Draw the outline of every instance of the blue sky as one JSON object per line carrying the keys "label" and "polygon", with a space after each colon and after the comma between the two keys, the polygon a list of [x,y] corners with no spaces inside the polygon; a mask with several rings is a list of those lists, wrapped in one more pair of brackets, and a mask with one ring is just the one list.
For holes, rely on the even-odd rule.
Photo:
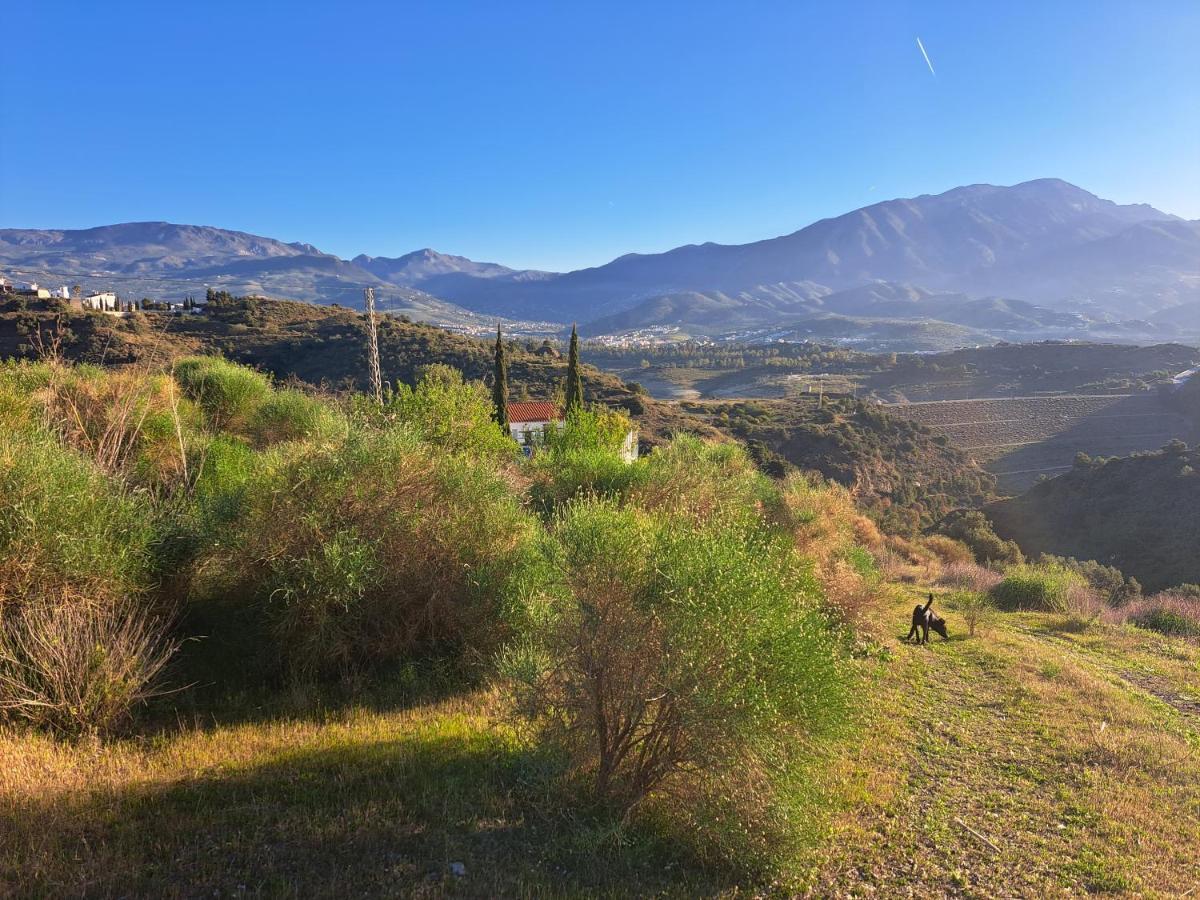
{"label": "blue sky", "polygon": [[[1005,184],[1054,175],[1120,202],[1146,202],[1190,218],[1200,218],[1200,2],[1190,0],[904,3],[350,3],[63,3],[41,0],[6,5],[6,57],[0,77],[0,227],[72,227],[141,220],[210,224],[314,244],[338,255],[397,255],[424,246],[515,266],[568,269],[695,241],[742,242],[780,234],[869,203],[979,182]],[[931,75],[916,44],[919,35],[937,71]]]}

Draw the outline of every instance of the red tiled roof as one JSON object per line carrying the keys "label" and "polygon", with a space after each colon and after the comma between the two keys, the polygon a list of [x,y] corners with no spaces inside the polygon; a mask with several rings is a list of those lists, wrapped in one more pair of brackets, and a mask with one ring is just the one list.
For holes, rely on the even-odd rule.
{"label": "red tiled roof", "polygon": [[510,423],[521,423],[535,421],[551,421],[560,419],[561,415],[556,405],[551,402],[514,402],[507,405],[509,419]]}

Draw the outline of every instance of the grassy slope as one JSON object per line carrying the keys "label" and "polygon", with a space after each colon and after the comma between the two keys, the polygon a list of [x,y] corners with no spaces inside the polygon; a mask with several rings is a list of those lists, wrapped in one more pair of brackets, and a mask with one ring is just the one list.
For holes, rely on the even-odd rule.
{"label": "grassy slope", "polygon": [[[394,893],[425,895],[729,894],[737,891],[732,877],[699,868],[682,843],[652,830],[618,834],[539,795],[534,759],[490,718],[488,695],[475,694],[410,706],[325,707],[300,697],[271,711],[199,727],[166,727],[155,736],[104,746],[71,746],[0,731],[0,892],[223,896],[240,892],[312,896]],[[821,810],[809,845],[778,890],[810,890],[820,895],[1055,896],[1093,890],[1173,895],[1200,883],[1200,732],[1200,648],[1146,632],[1097,626],[1081,635],[1057,629],[1055,617],[1031,614],[1000,616],[985,635],[970,640],[951,611],[951,642],[913,648],[888,635],[886,661],[863,661],[865,711],[861,729],[830,751],[804,801]],[[887,627],[904,621],[914,599],[906,595],[884,612]],[[450,873],[454,861],[466,865],[465,879]]]}
{"label": "grassy slope", "polygon": [[[862,801],[843,810],[841,834],[822,851],[817,868],[826,890],[852,893],[863,881],[890,892],[935,895],[960,892],[972,896],[1058,896],[1080,891],[1138,891],[1169,896],[1200,882],[1196,846],[1200,839],[1200,710],[1185,698],[1200,696],[1200,653],[1195,646],[1169,642],[1155,633],[1095,626],[1081,635],[1059,629],[1056,617],[1037,614],[1001,615],[985,635],[967,640],[954,613],[948,616],[954,640],[923,648],[899,647],[894,661],[881,667],[872,737],[840,766],[846,781],[858,791]],[[911,608],[912,598],[892,610],[897,621]]]}

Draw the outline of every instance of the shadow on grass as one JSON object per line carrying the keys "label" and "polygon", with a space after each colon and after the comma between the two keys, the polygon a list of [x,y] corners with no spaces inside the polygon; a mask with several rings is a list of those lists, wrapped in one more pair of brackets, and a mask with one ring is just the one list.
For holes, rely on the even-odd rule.
{"label": "shadow on grass", "polygon": [[898,642],[904,645],[915,647],[927,646],[932,647],[937,645],[968,640],[972,639],[968,634],[957,634],[951,633],[948,638],[943,638],[938,635],[931,634],[930,638],[927,644],[921,643],[908,638],[903,634],[896,634]]}
{"label": "shadow on grass", "polygon": [[322,722],[348,709],[363,709],[374,712],[394,712],[444,700],[478,688],[478,680],[448,655],[415,658],[373,671],[338,679],[296,680],[285,676],[269,651],[272,643],[253,610],[236,604],[207,602],[193,606],[179,623],[180,647],[164,674],[166,693],[141,711],[133,733],[146,737],[176,733],[183,727],[199,730],[284,720]]}
{"label": "shadow on grass", "polygon": [[390,740],[307,749],[247,768],[212,771],[162,784],[33,803],[19,809],[0,810],[0,894],[119,896],[435,896],[449,893],[468,896],[680,894],[697,897],[731,889],[729,878],[701,869],[684,843],[662,834],[617,829],[603,814],[586,812],[552,787],[555,761],[517,748],[496,733],[449,724]]}

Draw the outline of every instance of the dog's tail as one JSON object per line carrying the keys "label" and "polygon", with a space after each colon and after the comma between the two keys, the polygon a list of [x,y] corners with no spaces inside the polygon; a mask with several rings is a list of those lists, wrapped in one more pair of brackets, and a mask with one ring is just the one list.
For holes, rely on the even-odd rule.
{"label": "dog's tail", "polygon": [[931,591],[928,595],[928,600],[924,608],[924,609],[928,611],[932,605],[934,601],[934,596]]}

